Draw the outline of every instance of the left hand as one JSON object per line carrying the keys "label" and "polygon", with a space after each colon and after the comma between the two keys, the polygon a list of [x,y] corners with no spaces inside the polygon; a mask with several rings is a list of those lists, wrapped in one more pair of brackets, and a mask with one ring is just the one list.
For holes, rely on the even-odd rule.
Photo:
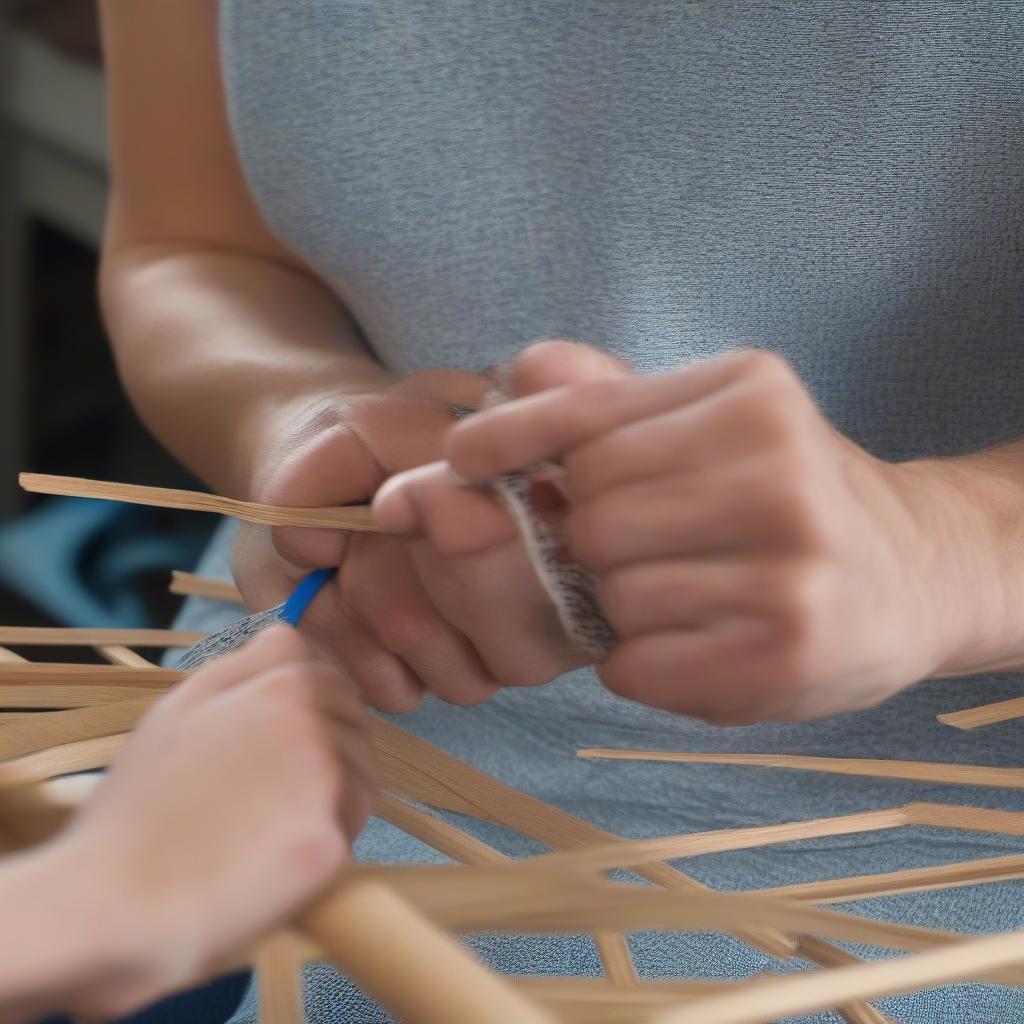
{"label": "left hand", "polygon": [[[654,376],[636,376],[584,346],[555,342],[534,346],[521,357],[512,374],[519,400],[482,412],[452,429],[446,449],[452,470],[473,484],[548,458],[562,462],[568,496],[566,522],[571,554],[599,577],[599,599],[621,642],[597,668],[609,689],[640,702],[726,724],[805,719],[876,705],[921,678],[962,668],[984,612],[981,597],[1001,572],[973,496],[966,493],[958,460],[890,464],[873,457],[832,428],[786,362],[764,351],[739,353]],[[438,468],[392,482],[377,512],[448,538],[461,535],[466,545],[491,543],[510,527],[494,509],[481,516],[479,492],[453,486]],[[576,365],[586,367],[582,382],[569,385]]]}

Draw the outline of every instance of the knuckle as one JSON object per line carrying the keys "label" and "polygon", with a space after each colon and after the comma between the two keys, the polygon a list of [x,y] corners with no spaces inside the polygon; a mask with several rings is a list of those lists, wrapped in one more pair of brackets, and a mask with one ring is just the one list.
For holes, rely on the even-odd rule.
{"label": "knuckle", "polygon": [[784,358],[773,352],[762,349],[746,349],[735,355],[735,366],[739,376],[748,379],[768,381],[777,381],[792,382],[795,378],[792,367]]}
{"label": "knuckle", "polygon": [[549,369],[559,366],[566,355],[573,353],[578,346],[575,342],[559,338],[541,338],[530,343],[520,354],[513,367],[514,381],[517,390],[522,387],[529,387],[536,381],[543,382],[547,377]]}
{"label": "knuckle", "polygon": [[833,516],[823,500],[821,488],[816,485],[813,475],[805,472],[787,472],[780,471],[771,476],[772,482],[774,510],[778,525],[786,538],[794,544],[797,549],[810,555],[823,555],[831,549],[835,529]]}
{"label": "knuckle", "polygon": [[336,820],[331,806],[327,812],[306,820],[293,837],[288,853],[288,865],[311,883],[331,876],[347,857],[349,850],[348,842]]}

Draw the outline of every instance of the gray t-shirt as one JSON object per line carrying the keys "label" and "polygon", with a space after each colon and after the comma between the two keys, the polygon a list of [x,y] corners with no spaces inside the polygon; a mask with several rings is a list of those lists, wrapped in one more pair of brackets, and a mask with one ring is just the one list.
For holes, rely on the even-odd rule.
{"label": "gray t-shirt", "polygon": [[[832,422],[869,451],[889,459],[969,451],[1024,434],[1024,215],[1024,11],[1018,3],[876,2],[765,4],[671,0],[320,0],[221,0],[222,55],[233,129],[250,186],[268,222],[338,292],[382,362],[401,371],[447,365],[475,370],[509,357],[534,337],[560,335],[604,346],[647,371],[741,346],[766,346],[791,360]],[[1022,734],[1015,722],[966,733],[937,724],[935,714],[1020,694],[1020,676],[924,683],[877,709],[809,724],[720,729],[620,700],[582,671],[539,690],[508,690],[474,710],[430,702],[400,723],[498,777],[624,835],[636,836],[794,820],[925,800],[1024,809],[1018,793],[741,768],[578,761],[577,746],[766,752],[1018,764]],[[693,859],[683,869],[717,888],[752,888],[1018,852],[1020,839],[967,832],[904,829]],[[873,901],[864,911],[938,927],[993,930],[1024,927],[1021,886],[1010,883]],[[637,962],[650,974],[742,974],[769,966],[759,954],[725,937],[688,935],[636,939]],[[966,986],[890,1003],[902,1022],[1024,1020],[1024,998],[1007,990]],[[595,972],[597,960],[584,942],[492,941],[487,954],[513,970]],[[318,1020],[378,1019],[336,979],[320,976]],[[426,848],[374,824],[360,844],[364,857],[419,860]],[[536,846],[498,828],[468,825],[513,854]]]}

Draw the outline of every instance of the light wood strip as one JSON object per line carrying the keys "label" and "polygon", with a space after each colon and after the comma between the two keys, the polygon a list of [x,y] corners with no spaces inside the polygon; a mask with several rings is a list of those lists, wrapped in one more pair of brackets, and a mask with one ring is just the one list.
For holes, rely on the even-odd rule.
{"label": "light wood strip", "polygon": [[777,768],[872,777],[895,778],[941,784],[1019,789],[1024,788],[1024,769],[948,763],[869,759],[813,757],[794,755],[752,754],[722,754],[588,748],[576,751],[578,757],[598,759],[720,764]]}
{"label": "light wood strip", "polygon": [[216,513],[253,523],[275,527],[294,526],[365,532],[375,530],[369,506],[302,508],[267,505],[198,492],[39,474],[21,473],[18,481],[24,490],[35,493],[93,498],[157,507]]}
{"label": "light wood strip", "polygon": [[163,688],[152,686],[89,685],[76,683],[69,685],[0,685],[0,708],[67,709],[91,706],[151,696],[163,692]]}
{"label": "light wood strip", "polygon": [[519,863],[586,871],[601,871],[616,868],[630,868],[653,862],[720,852],[748,849],[811,838],[850,834],[893,828],[907,824],[907,815],[901,807],[835,817],[740,829],[729,829],[640,840],[623,840],[584,849],[546,854],[524,860]]}
{"label": "light wood strip", "polygon": [[112,763],[128,738],[128,733],[123,733],[78,741],[34,752],[2,763],[3,773],[0,785],[36,783],[61,775],[107,767]]}
{"label": "light wood strip", "polygon": [[144,667],[115,665],[30,662],[0,664],[0,684],[49,685],[53,684],[76,685],[132,685],[164,688],[184,678],[185,673],[175,669],[163,668],[148,664]]}
{"label": "light wood strip", "polygon": [[809,1014],[855,1000],[873,999],[976,978],[995,968],[1024,964],[1024,931],[964,941],[914,956],[864,963],[750,983],[742,989],[697,999],[654,1018],[652,1024],[756,1024]]}
{"label": "light wood strip", "polygon": [[596,876],[508,866],[461,868],[432,865],[394,868],[364,867],[353,873],[383,881],[437,924],[454,932],[506,932],[518,934],[550,934],[592,932],[603,927],[624,931],[659,930],[731,931],[746,927],[777,928],[796,935],[807,934],[886,948],[914,951],[961,941],[964,935],[897,923],[881,922],[796,901],[751,894],[660,890],[652,887],[613,883]]}
{"label": "light wood strip", "polygon": [[242,596],[233,583],[182,571],[173,571],[169,589],[171,593],[183,596],[196,596],[231,603],[244,604]]}
{"label": "light wood strip", "polygon": [[[798,947],[798,955],[807,961],[823,967],[833,967],[851,965],[860,962],[858,958],[840,948],[831,945],[811,936],[801,936]],[[852,1002],[835,1008],[847,1024],[893,1024],[891,1019],[869,1003],[863,1002]]]}
{"label": "light wood strip", "polygon": [[[505,785],[464,763],[431,744],[375,716],[372,720],[372,735],[384,787],[423,803],[490,821],[531,836],[553,849],[576,849],[622,840],[616,836],[553,806]],[[659,886],[700,893],[708,892],[707,887],[663,862],[639,866],[637,873]],[[796,948],[794,940],[774,930],[743,930],[739,936],[780,959],[788,959]]]}
{"label": "light wood strip", "polygon": [[206,637],[206,632],[160,629],[79,628],[0,626],[0,643],[20,645],[69,646],[94,646],[110,644],[132,647],[190,647]]}
{"label": "light wood strip", "polygon": [[[437,850],[462,863],[480,865],[507,863],[508,859],[503,854],[445,821],[390,794],[383,793],[375,813],[380,817]],[[638,980],[625,937],[621,934],[603,931],[594,935],[595,944],[609,980],[616,984],[630,986],[637,984]]]}
{"label": "light wood strip", "polygon": [[924,868],[850,877],[757,890],[753,893],[813,903],[838,903],[903,893],[936,890],[1024,878],[1024,855],[1007,855],[998,857],[984,858]]}
{"label": "light wood strip", "polygon": [[139,667],[153,667],[154,663],[126,647],[119,645],[100,644],[96,646],[95,650],[110,663],[120,665]]}
{"label": "light wood strip", "polygon": [[348,880],[303,918],[304,929],[320,944],[335,965],[405,1024],[451,1024],[459,1020],[476,1024],[555,1024],[553,1017],[483,965],[462,945],[443,933],[387,887],[371,882]]}
{"label": "light wood strip", "polygon": [[0,727],[0,759],[8,759],[63,744],[124,732],[133,728],[139,720],[159,698],[159,694],[144,698],[26,716],[25,720],[8,723]]}
{"label": "light wood strip", "polygon": [[1010,835],[1024,836],[1024,812],[998,810],[962,805],[927,803],[910,803],[904,808],[909,824],[946,828],[952,828]]}
{"label": "light wood strip", "polygon": [[968,730],[1024,717],[1024,697],[1019,697],[953,712],[937,715],[937,720],[942,723],[959,729]]}
{"label": "light wood strip", "polygon": [[0,663],[25,663],[27,659],[5,648],[0,647]]}
{"label": "light wood strip", "polygon": [[287,932],[282,932],[264,941],[257,952],[254,963],[258,981],[260,1024],[305,1024],[305,1019],[302,995],[302,948],[295,943]]}

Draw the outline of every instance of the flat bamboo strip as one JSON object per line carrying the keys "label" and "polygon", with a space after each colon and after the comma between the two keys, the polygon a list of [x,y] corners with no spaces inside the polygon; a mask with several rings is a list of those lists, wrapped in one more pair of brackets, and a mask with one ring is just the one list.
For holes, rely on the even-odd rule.
{"label": "flat bamboo strip", "polygon": [[697,999],[654,1018],[653,1024],[757,1024],[812,1013],[854,1000],[873,999],[976,978],[997,968],[1024,964],[1024,931],[965,941],[910,957],[901,957],[750,983],[742,989]]}
{"label": "flat bamboo strip", "polygon": [[930,803],[911,803],[904,807],[909,824],[946,828],[953,828],[1010,835],[1024,836],[1024,812],[1003,811],[967,806]]}
{"label": "flat bamboo strip", "polygon": [[[623,840],[560,810],[519,793],[396,727],[375,718],[375,743],[385,779],[389,776],[398,791],[429,804],[516,828],[556,849],[598,845]],[[689,891],[708,892],[705,888],[666,863],[640,865],[636,871],[656,885]],[[776,930],[740,929],[737,936],[758,946],[766,952],[784,959],[792,954],[796,943]],[[610,970],[610,951],[605,961],[606,970]]]}
{"label": "flat bamboo strip", "polygon": [[[622,839],[560,809],[505,785],[477,770],[431,744],[375,716],[370,724],[384,787],[421,802],[496,823],[528,835],[555,849],[573,849],[617,841]],[[709,889],[666,863],[641,865],[636,872],[658,886],[702,893]],[[764,932],[743,930],[739,937],[756,945],[769,954],[785,960],[792,955],[796,942],[772,929]]]}
{"label": "flat bamboo strip", "polygon": [[835,817],[740,829],[729,829],[640,840],[625,840],[579,850],[551,853],[528,859],[518,863],[586,871],[601,871],[616,868],[629,868],[653,862],[734,850],[748,849],[811,838],[849,834],[893,828],[907,824],[907,815],[901,807]]}
{"label": "flat bamboo strip", "polygon": [[375,530],[369,506],[302,508],[267,505],[198,492],[29,473],[21,473],[18,481],[24,490],[35,493],[103,499],[150,506],[217,513],[260,525],[311,527],[362,532]]}
{"label": "flat bamboo strip", "polygon": [[243,599],[236,586],[232,583],[187,572],[173,570],[169,589],[171,593],[184,596],[196,596],[231,603],[244,604]]}
{"label": "flat bamboo strip", "polygon": [[1024,717],[1024,697],[1019,697],[953,712],[937,715],[937,721],[960,729],[967,730]]}
{"label": "flat bamboo strip", "polygon": [[122,748],[128,737],[126,733],[81,740],[31,753],[2,763],[4,771],[0,785],[36,783],[61,775],[104,768],[110,765]]}
{"label": "flat bamboo strip", "polygon": [[461,863],[473,865],[503,864],[509,860],[505,855],[447,822],[389,793],[383,793],[375,810],[374,814],[431,847]]}
{"label": "flat bamboo strip", "polygon": [[591,875],[514,867],[460,868],[425,866],[417,868],[364,868],[354,874],[369,880],[381,879],[438,925],[454,932],[503,932],[527,934],[573,934],[607,928],[625,931],[656,930],[709,930],[729,932],[745,927],[775,927],[797,935],[808,934],[886,948],[916,951],[963,940],[963,935],[909,925],[881,922],[794,901],[749,894],[667,891],[645,886],[618,884]]}
{"label": "flat bamboo strip", "polygon": [[930,867],[851,877],[751,891],[752,894],[791,899],[812,903],[837,903],[904,893],[936,890],[1024,878],[1024,855],[1006,855],[998,857],[984,858]]}
{"label": "flat bamboo strip", "polygon": [[66,709],[98,705],[151,696],[162,690],[152,686],[87,685],[83,684],[57,685],[33,685],[15,684],[11,685],[0,685],[0,708]]}
{"label": "flat bamboo strip", "polygon": [[305,1019],[302,996],[302,974],[303,962],[299,955],[299,949],[286,931],[264,941],[257,952],[254,965],[257,972],[260,1015],[260,1024],[304,1024]]}
{"label": "flat bamboo strip", "polygon": [[[439,818],[390,794],[383,793],[375,813],[380,817],[430,846],[460,862],[475,865],[506,863],[509,859],[498,851]],[[608,932],[601,932],[594,935],[595,944],[609,980],[618,985],[631,986],[639,983],[624,935]]]}
{"label": "flat bamboo strip", "polygon": [[30,711],[24,712],[0,712],[0,727],[15,722],[29,720],[35,717],[37,713]]}
{"label": "flat bamboo strip", "polygon": [[471,1021],[475,1024],[554,1024],[554,1018],[476,960],[465,947],[438,930],[393,892],[379,884],[357,880],[344,883],[302,919],[304,928],[325,949],[331,960],[360,987],[405,1024],[451,1024],[455,1021]]}
{"label": "flat bamboo strip", "polygon": [[[850,965],[860,962],[858,958],[844,950],[831,945],[811,936],[802,936],[798,945],[798,954],[804,959],[823,967],[834,967]],[[893,1024],[890,1018],[869,1003],[861,1002],[853,1002],[836,1008],[847,1024]]]}
{"label": "flat bamboo strip", "polygon": [[139,667],[152,667],[153,663],[126,647],[119,645],[100,644],[96,646],[95,650],[110,663],[120,665]]}
{"label": "flat bamboo strip", "polygon": [[207,632],[158,629],[79,628],[0,626],[0,643],[22,645],[69,646],[92,646],[111,644],[132,647],[190,647],[207,636]]}
{"label": "flat bamboo strip", "polygon": [[5,648],[0,647],[0,663],[24,663],[27,659]]}
{"label": "flat bamboo strip", "polygon": [[178,670],[150,665],[143,667],[115,665],[27,662],[19,664],[0,664],[0,684],[26,684],[43,685],[54,684],[131,685],[164,688],[184,678],[185,673]]}
{"label": "flat bamboo strip", "polygon": [[716,754],[592,748],[578,750],[576,755],[582,758],[718,764],[779,768],[863,776],[905,779],[932,783],[1018,789],[1024,788],[1024,769],[948,763],[869,759],[812,757],[795,755],[745,754]]}
{"label": "flat bamboo strip", "polygon": [[515,977],[508,979],[513,986],[556,1016],[560,1024],[635,1024],[650,1017],[652,1013],[683,1000],[733,988],[746,982],[681,981],[649,982],[627,989],[613,987],[604,979],[576,979],[537,977]]}
{"label": "flat bamboo strip", "polygon": [[8,759],[59,745],[129,731],[158,699],[158,694],[144,698],[60,711],[38,713],[27,717],[22,721],[9,723],[0,727],[0,759]]}

